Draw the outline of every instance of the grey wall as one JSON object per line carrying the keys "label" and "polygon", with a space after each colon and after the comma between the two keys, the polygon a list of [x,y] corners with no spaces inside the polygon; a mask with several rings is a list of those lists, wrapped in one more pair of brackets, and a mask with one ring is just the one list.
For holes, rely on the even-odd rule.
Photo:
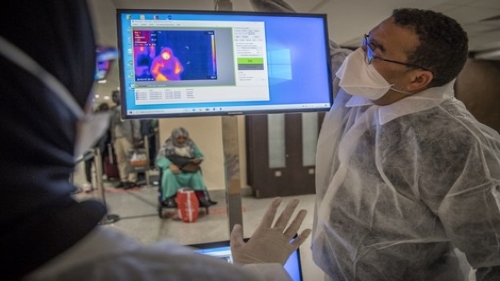
{"label": "grey wall", "polygon": [[456,85],[456,97],[464,103],[469,111],[482,123],[500,132],[500,61],[495,61],[473,60],[469,58],[465,67],[458,77]]}

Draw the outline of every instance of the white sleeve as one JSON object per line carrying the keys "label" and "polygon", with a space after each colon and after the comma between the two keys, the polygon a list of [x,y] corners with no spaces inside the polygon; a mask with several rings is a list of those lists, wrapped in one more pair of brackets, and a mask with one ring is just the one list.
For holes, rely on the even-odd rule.
{"label": "white sleeve", "polygon": [[260,279],[268,281],[290,281],[291,277],[287,273],[282,265],[278,263],[271,264],[249,264],[241,266],[246,270],[253,273],[253,275],[260,277]]}
{"label": "white sleeve", "polygon": [[36,281],[47,280],[56,281],[63,280],[84,281],[88,280],[99,281],[115,280],[126,281],[139,280],[143,281],[180,280],[229,281],[287,281],[291,280],[281,264],[261,264],[241,266],[230,264],[220,259],[196,253],[191,249],[169,241],[161,242],[153,245],[145,246],[130,238],[112,229],[99,227],[73,247],[37,270],[32,274],[28,276],[23,280]]}

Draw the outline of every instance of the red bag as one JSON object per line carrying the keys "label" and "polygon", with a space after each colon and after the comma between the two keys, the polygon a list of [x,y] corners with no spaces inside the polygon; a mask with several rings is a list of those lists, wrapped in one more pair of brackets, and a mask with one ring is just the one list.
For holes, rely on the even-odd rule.
{"label": "red bag", "polygon": [[178,190],[175,200],[176,200],[177,206],[178,217],[185,222],[195,222],[197,219],[199,211],[199,202],[195,192],[193,190],[185,188],[181,188],[183,189]]}
{"label": "red bag", "polygon": [[107,155],[104,159],[104,172],[107,176],[108,179],[112,178],[114,179],[118,179],[120,178],[118,169],[115,157],[111,158],[108,156]]}

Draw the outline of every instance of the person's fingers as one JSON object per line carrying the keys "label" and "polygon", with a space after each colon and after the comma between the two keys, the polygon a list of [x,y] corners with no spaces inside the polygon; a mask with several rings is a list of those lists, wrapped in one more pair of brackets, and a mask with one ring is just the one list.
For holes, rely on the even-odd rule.
{"label": "person's fingers", "polygon": [[277,211],[279,206],[281,202],[281,198],[277,198],[273,199],[266,212],[264,215],[263,219],[262,219],[258,229],[260,228],[264,229],[269,228],[271,228],[273,222]]}
{"label": "person's fingers", "polygon": [[291,244],[294,248],[298,248],[300,245],[304,243],[311,233],[313,231],[310,229],[306,229],[301,232],[301,233]]}
{"label": "person's fingers", "polygon": [[299,211],[295,218],[287,229],[285,230],[284,235],[287,237],[293,237],[298,231],[307,213],[307,211],[303,209]]}
{"label": "person's fingers", "polygon": [[235,249],[240,247],[244,245],[245,243],[243,237],[243,229],[241,225],[237,224],[233,226],[233,228],[230,235],[230,247]]}
{"label": "person's fingers", "polygon": [[289,202],[279,217],[274,226],[276,228],[284,230],[288,223],[295,209],[298,205],[299,201],[298,199],[294,199]]}

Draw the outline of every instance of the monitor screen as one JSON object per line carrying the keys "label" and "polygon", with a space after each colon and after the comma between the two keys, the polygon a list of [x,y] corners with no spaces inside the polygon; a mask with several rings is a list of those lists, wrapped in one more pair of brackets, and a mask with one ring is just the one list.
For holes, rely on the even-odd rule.
{"label": "monitor screen", "polygon": [[[230,245],[230,241],[218,241],[220,242],[203,243],[199,244],[189,245],[191,247],[195,248],[196,252],[215,257],[221,259],[230,263],[232,263],[232,259]],[[298,249],[292,253],[292,254],[286,262],[284,268],[290,276],[293,281],[302,281],[302,273],[300,257],[300,250]],[[245,239],[246,242],[249,239]]]}
{"label": "monitor screen", "polygon": [[117,10],[117,16],[119,49],[121,54],[120,67],[120,83],[123,118],[152,118],[196,116],[326,111],[331,107],[333,97],[330,76],[326,14],[276,14],[272,13],[171,10]]}

